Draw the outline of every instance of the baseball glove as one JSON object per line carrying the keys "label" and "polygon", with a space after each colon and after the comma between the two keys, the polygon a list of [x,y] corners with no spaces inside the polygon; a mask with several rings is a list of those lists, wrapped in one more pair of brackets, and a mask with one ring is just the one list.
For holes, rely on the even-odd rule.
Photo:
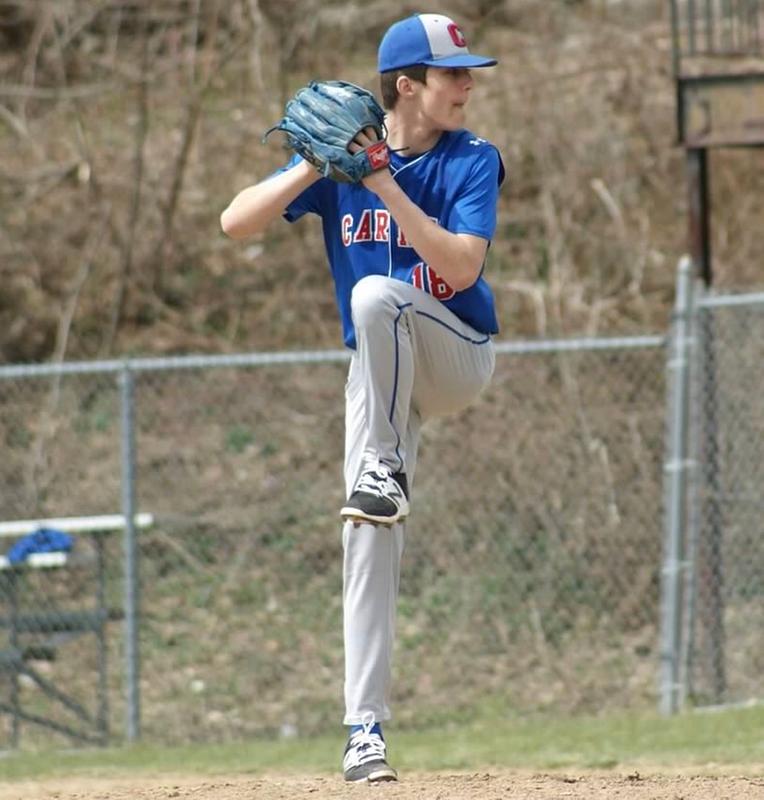
{"label": "baseball glove", "polygon": [[[264,134],[263,141],[276,129],[285,132],[287,145],[315,167],[324,176],[342,182],[356,183],[372,172],[388,166],[389,159],[383,110],[373,95],[363,88],[344,81],[312,81],[298,92],[286,105],[284,118]],[[347,149],[355,136],[368,126],[377,133],[378,141],[354,154]]]}

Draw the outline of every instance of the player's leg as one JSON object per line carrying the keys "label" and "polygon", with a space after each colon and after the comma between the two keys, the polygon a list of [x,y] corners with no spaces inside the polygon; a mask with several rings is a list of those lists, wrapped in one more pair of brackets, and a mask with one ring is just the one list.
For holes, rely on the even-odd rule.
{"label": "player's leg", "polygon": [[[404,547],[404,530],[402,522],[388,527],[370,523],[355,523],[347,520],[343,527],[343,597],[346,676],[345,680],[346,724],[359,725],[365,712],[372,712],[376,721],[384,721],[390,717],[388,694],[401,555]],[[351,491],[363,469],[363,455],[368,437],[363,386],[359,360],[357,354],[352,358],[346,386],[345,455],[344,475],[347,494]]]}
{"label": "player's leg", "polygon": [[379,522],[391,522],[408,515],[409,507],[406,479],[409,467],[404,437],[412,407],[417,408],[422,417],[455,412],[469,405],[490,379],[494,365],[494,351],[490,337],[480,334],[458,318],[435,298],[409,284],[382,276],[367,276],[356,285],[352,298],[353,319],[356,331],[358,370],[364,396],[368,436],[361,475],[342,511],[344,517],[362,518]]}
{"label": "player's leg", "polygon": [[490,338],[478,332],[458,318],[432,296],[421,292],[410,313],[410,324],[416,368],[412,394],[412,405],[424,419],[457,413],[470,406],[490,381],[495,367],[495,349]]}
{"label": "player's leg", "polygon": [[407,305],[396,290],[396,285],[404,285],[383,276],[367,276],[354,287],[351,302],[357,345],[355,356],[359,389],[363,394],[365,422],[369,435],[363,454],[363,463],[358,482],[354,486],[341,513],[344,518],[353,518],[382,523],[394,523],[408,514],[408,483],[405,433],[407,429],[414,373],[412,344],[407,314]]}
{"label": "player's leg", "polygon": [[[401,557],[403,552],[405,528],[402,522],[389,525],[347,521],[343,527],[343,605],[344,611],[346,724],[355,725],[361,724],[364,714],[372,711],[376,722],[390,719],[389,697],[391,669]],[[363,454],[368,442],[369,432],[366,419],[362,378],[358,357],[353,356],[346,386],[345,482],[348,493],[355,486],[363,469]],[[413,480],[420,425],[418,415],[413,413],[405,434],[410,461],[410,476]]]}
{"label": "player's leg", "polygon": [[[401,560],[404,544],[404,526],[402,522],[387,526],[364,523],[358,524],[348,521],[343,528],[343,599],[345,655],[345,724],[352,727],[343,763],[346,780],[395,780],[395,771],[386,763],[386,749],[379,725],[391,717],[390,704],[391,672]],[[368,438],[362,381],[357,356],[353,356],[346,389],[345,481],[348,493],[356,483],[363,467],[363,454]],[[413,480],[419,426],[418,415],[412,414],[405,437],[411,465],[410,476]]]}
{"label": "player's leg", "polygon": [[343,772],[347,781],[368,780],[372,782],[397,779],[396,773],[388,764],[385,744],[380,724],[390,718],[390,686],[401,556],[404,544],[404,523],[400,522],[388,527],[368,523],[354,524],[348,521],[343,526],[343,626],[345,653],[345,709],[344,724],[350,726],[349,736],[343,759]]}

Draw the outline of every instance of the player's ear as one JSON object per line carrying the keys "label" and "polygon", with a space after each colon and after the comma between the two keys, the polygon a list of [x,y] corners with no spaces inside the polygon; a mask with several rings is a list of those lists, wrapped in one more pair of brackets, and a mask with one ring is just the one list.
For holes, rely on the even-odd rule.
{"label": "player's ear", "polygon": [[411,78],[404,74],[399,76],[396,82],[396,86],[399,96],[404,97],[411,97],[414,93],[414,82]]}

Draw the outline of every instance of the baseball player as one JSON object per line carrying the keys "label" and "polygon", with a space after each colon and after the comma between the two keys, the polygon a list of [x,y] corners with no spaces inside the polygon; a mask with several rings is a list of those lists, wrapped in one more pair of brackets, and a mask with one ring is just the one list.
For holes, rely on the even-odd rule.
{"label": "baseball player", "polygon": [[348,497],[340,512],[343,521],[343,601],[345,660],[345,722],[350,728],[342,764],[346,781],[396,781],[397,773],[388,763],[381,723],[389,719],[392,652],[405,522],[410,510],[420,428],[426,419],[463,410],[487,385],[494,370],[493,334],[498,332],[493,297],[482,271],[496,224],[497,196],[505,171],[495,146],[464,128],[466,108],[473,85],[472,69],[496,65],[496,59],[470,54],[463,33],[454,20],[439,14],[417,14],[391,25],[377,50],[387,136],[385,145],[370,126],[358,133],[348,147],[352,154],[370,154],[371,171],[357,183],[342,183],[322,175],[309,161],[296,154],[278,173],[239,193],[220,217],[224,232],[239,240],[261,232],[280,215],[292,223],[311,212],[322,219],[326,250],[334,281],[344,340],[352,355],[346,386],[345,482]]}

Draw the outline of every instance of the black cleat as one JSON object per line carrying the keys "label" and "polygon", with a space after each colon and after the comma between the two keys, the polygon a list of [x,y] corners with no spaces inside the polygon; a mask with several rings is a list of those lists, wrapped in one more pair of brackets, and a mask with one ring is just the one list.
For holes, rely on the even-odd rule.
{"label": "black cleat", "polygon": [[403,519],[409,514],[408,490],[405,472],[393,473],[385,464],[378,464],[362,473],[353,492],[340,512],[342,518],[389,525]]}
{"label": "black cleat", "polygon": [[358,782],[379,783],[397,780],[397,772],[386,763],[386,745],[379,729],[374,730],[374,721],[372,716],[370,721],[363,723],[363,728],[350,736],[345,749],[343,760],[344,779],[348,782]]}

